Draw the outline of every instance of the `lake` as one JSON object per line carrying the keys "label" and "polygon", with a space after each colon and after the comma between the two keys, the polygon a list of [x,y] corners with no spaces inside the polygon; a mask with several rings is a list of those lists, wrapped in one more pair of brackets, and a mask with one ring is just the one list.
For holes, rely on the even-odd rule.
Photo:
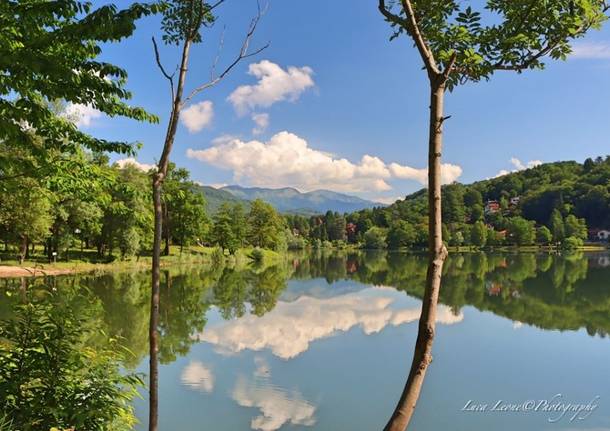
{"label": "lake", "polygon": [[[315,252],[289,255],[285,262],[272,266],[188,268],[163,272],[161,306],[160,429],[185,431],[286,430],[382,430],[402,391],[411,360],[426,272],[426,256],[406,253],[364,252],[347,253]],[[450,255],[445,264],[433,358],[410,429],[479,431],[610,430],[610,256],[606,253],[578,253],[565,255],[471,253]],[[82,275],[24,282],[42,299],[49,288],[63,301],[90,311],[100,327],[99,344],[108,336],[119,337],[132,354],[124,367],[147,373],[149,273],[122,273],[109,275]],[[138,430],[147,430],[147,402],[145,398],[136,401],[136,412],[141,421]],[[0,318],[20,295],[14,293],[0,304]],[[18,280],[4,280],[3,291],[19,291]]]}

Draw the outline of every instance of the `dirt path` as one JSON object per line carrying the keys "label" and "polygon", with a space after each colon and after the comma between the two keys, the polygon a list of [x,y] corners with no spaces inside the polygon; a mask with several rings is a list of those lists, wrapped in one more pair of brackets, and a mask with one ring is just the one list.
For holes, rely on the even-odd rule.
{"label": "dirt path", "polygon": [[47,269],[36,267],[6,266],[0,265],[0,278],[17,277],[29,277],[51,275],[56,275],[69,274],[75,271],[71,269]]}

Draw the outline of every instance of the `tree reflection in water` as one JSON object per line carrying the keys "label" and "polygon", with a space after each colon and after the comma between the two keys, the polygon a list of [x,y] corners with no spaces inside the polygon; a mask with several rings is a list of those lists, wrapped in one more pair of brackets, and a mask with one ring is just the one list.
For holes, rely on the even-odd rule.
{"label": "tree reflection in water", "polygon": [[[303,292],[285,290],[289,280],[325,279],[329,284],[343,280],[356,281],[365,285],[390,286],[415,298],[422,298],[424,291],[427,261],[425,255],[410,253],[313,251],[315,252],[290,254],[286,260],[274,266],[246,267],[183,268],[164,272],[162,279],[160,322],[160,359],[164,364],[186,355],[197,340],[196,334],[205,334],[206,316],[211,307],[215,307],[223,319],[249,318],[257,319],[274,309],[281,295],[285,295],[283,301],[297,299]],[[496,254],[474,252],[463,254],[451,254],[445,263],[439,302],[457,316],[465,305],[543,329],[576,330],[583,328],[591,335],[605,337],[610,331],[610,272],[608,254],[582,254],[555,255],[526,253]],[[109,348],[111,339],[119,339],[121,344],[132,352],[125,361],[125,366],[132,369],[147,356],[148,303],[149,299],[148,274],[143,272],[96,275],[63,276],[43,279],[6,279],[0,281],[0,318],[9,317],[13,305],[20,302],[26,289],[29,300],[45,302],[53,290],[53,300],[87,316],[99,330],[87,342],[99,348]],[[195,364],[190,375],[191,379],[206,374]],[[203,390],[211,382],[200,379]]]}

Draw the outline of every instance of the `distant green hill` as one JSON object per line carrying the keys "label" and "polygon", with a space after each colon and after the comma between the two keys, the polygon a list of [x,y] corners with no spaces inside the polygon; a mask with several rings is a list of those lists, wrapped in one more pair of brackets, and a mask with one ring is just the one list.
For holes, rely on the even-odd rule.
{"label": "distant green hill", "polygon": [[[443,186],[443,222],[448,223],[468,221],[476,206],[483,211],[486,203],[494,200],[503,208],[510,208],[510,215],[520,215],[539,224],[548,225],[553,210],[557,209],[564,215],[572,214],[585,220],[589,228],[610,228],[610,156],[587,159],[583,164],[573,161],[547,163],[536,167],[465,185],[457,183]],[[427,192],[422,189],[387,207],[376,209],[366,216],[377,225],[388,225],[394,220],[404,220],[415,224],[420,223],[427,212]]]}
{"label": "distant green hill", "polygon": [[207,210],[210,214],[214,214],[223,203],[227,202],[233,204],[242,203],[248,211],[249,207],[249,201],[237,197],[227,191],[209,186],[195,185],[194,184],[193,189],[198,192],[203,194],[205,198]]}

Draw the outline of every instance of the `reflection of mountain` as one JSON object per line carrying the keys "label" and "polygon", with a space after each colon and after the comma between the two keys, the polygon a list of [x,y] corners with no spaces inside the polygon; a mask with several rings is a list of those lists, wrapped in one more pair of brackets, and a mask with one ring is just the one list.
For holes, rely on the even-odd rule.
{"label": "reflection of mountain", "polygon": [[257,368],[252,379],[239,376],[231,397],[241,406],[258,408],[261,414],[251,420],[251,428],[255,430],[274,431],[286,424],[306,426],[314,426],[316,421],[315,416],[316,407],[305,400],[298,390],[288,391],[271,384],[269,367],[262,359],[257,358]]}
{"label": "reflection of mountain", "polygon": [[[292,302],[278,302],[274,309],[260,317],[247,315],[235,320],[225,321],[215,325],[208,325],[203,333],[199,334],[199,339],[215,345],[220,352],[233,353],[247,349],[252,350],[270,349],[276,356],[285,359],[293,358],[307,350],[311,342],[360,326],[366,335],[381,331],[387,326],[396,326],[417,320],[420,313],[420,308],[400,306],[394,303],[403,295],[390,288],[368,288],[359,292],[323,299],[303,296]],[[442,305],[438,311],[438,322],[449,324],[460,322],[463,318],[462,314],[454,315],[448,307]]]}

